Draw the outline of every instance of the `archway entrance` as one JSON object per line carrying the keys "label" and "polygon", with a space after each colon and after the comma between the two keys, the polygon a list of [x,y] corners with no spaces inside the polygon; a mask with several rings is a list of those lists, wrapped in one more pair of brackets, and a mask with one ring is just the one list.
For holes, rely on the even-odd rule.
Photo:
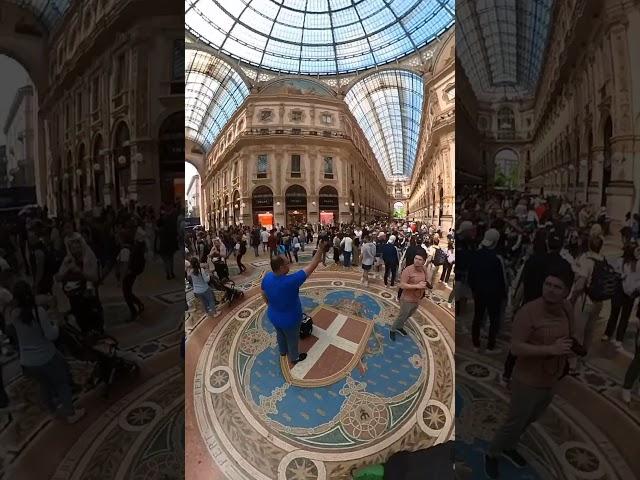
{"label": "archway entrance", "polygon": [[289,226],[305,224],[307,221],[307,198],[306,191],[301,185],[293,185],[286,189],[285,196],[286,220],[286,225]]}
{"label": "archway entrance", "polygon": [[253,221],[255,225],[264,226],[270,229],[274,226],[273,215],[273,191],[268,187],[263,185],[258,187],[253,191],[252,198],[252,205]]}
{"label": "archway entrance", "polygon": [[130,139],[129,128],[125,122],[120,122],[115,130],[113,154],[114,162],[114,202],[116,207],[127,204],[129,190],[130,176],[130,164],[131,160],[130,147]]}
{"label": "archway entrance", "polygon": [[339,198],[337,190],[331,186],[323,186],[319,192],[319,204],[320,214],[319,219],[320,223],[325,224],[336,225],[339,221]]}
{"label": "archway entrance", "polygon": [[607,189],[611,181],[612,165],[611,139],[612,135],[612,122],[611,117],[608,117],[605,123],[603,135],[604,133],[603,172],[602,185],[601,202],[601,206],[606,207],[607,203]]}
{"label": "archway entrance", "polygon": [[406,210],[405,205],[402,201],[398,201],[394,203],[393,207],[394,213],[393,212],[393,217],[399,219],[404,219],[406,216]]}
{"label": "archway entrance", "polygon": [[160,168],[160,180],[161,202],[164,204],[172,204],[184,201],[185,190],[184,177],[185,148],[184,137],[184,111],[172,114],[165,119],[160,127],[158,139],[159,143],[158,147]]}
{"label": "archway entrance", "polygon": [[[30,74],[26,69],[30,66],[0,53],[0,67],[4,87],[0,93],[0,112],[3,112],[0,134],[0,188],[9,190],[3,190],[1,202],[3,207],[13,207],[18,208],[24,205],[37,203],[44,205],[47,200],[47,172],[43,172],[39,165],[38,144],[38,94]],[[5,17],[8,12],[4,12],[6,2],[2,2],[4,25],[0,25],[0,30],[10,27],[11,20]],[[0,51],[12,51],[3,41]],[[15,35],[12,29],[10,35]],[[16,51],[20,55],[25,53]]]}
{"label": "archway entrance", "polygon": [[495,168],[494,175],[494,186],[498,188],[515,189],[518,184],[518,164],[519,162],[518,155],[513,149],[502,149],[495,154],[494,161]]}

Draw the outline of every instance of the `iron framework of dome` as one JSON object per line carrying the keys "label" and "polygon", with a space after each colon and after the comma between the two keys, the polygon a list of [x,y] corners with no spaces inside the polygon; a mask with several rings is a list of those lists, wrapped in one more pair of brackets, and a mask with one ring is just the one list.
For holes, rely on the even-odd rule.
{"label": "iron framework of dome", "polygon": [[262,69],[292,74],[331,75],[346,73],[383,65],[415,52],[432,41],[455,23],[455,0],[186,0],[185,9],[186,29],[206,44],[238,60]]}
{"label": "iron framework of dome", "polygon": [[70,5],[71,0],[8,0],[9,3],[12,3],[31,11],[40,22],[44,25],[47,30],[51,31],[63,17]]}
{"label": "iron framework of dome", "polygon": [[387,179],[407,180],[411,175],[415,161],[420,130],[424,89],[424,85],[420,76],[406,70],[385,70],[368,76],[356,83],[345,96],[345,101],[364,133],[377,159],[383,173]]}
{"label": "iron framework of dome", "polygon": [[202,146],[205,150],[209,150],[228,121],[249,94],[248,88],[240,76],[229,64],[207,52],[186,48],[185,53],[185,137]]}
{"label": "iron framework of dome", "polygon": [[524,1],[502,0],[458,0],[456,4],[457,24],[456,54],[478,98],[490,95],[534,95],[541,72],[544,54],[548,40],[554,0],[532,0]]}

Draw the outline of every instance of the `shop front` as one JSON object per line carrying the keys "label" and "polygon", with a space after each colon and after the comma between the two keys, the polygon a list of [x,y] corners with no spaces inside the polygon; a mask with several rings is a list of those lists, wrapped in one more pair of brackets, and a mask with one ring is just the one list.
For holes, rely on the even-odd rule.
{"label": "shop front", "polygon": [[252,195],[252,203],[253,223],[262,227],[272,228],[274,224],[273,193],[269,187],[263,185],[256,188]]}
{"label": "shop front", "polygon": [[296,185],[292,185],[286,190],[285,195],[286,223],[288,227],[296,225],[301,225],[307,223],[307,198],[306,191],[302,186]]}

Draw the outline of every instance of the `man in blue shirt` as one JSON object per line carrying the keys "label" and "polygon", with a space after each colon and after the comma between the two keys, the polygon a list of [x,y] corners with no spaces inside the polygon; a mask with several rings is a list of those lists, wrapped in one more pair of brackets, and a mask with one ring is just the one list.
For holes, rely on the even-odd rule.
{"label": "man in blue shirt", "polygon": [[271,259],[272,272],[266,274],[261,285],[263,297],[267,305],[267,316],[275,328],[281,357],[287,355],[294,365],[307,357],[306,353],[298,353],[298,344],[300,328],[302,317],[302,308],[299,296],[299,289],[304,282],[316,269],[326,251],[326,241],[321,241],[311,263],[301,270],[289,275],[289,261],[284,255],[277,255]]}

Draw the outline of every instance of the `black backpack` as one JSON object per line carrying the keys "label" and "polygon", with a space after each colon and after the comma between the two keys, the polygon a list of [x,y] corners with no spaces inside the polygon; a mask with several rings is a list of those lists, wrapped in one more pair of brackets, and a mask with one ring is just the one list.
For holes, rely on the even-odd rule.
{"label": "black backpack", "polygon": [[586,289],[586,293],[592,301],[597,302],[607,300],[613,298],[616,293],[622,288],[622,282],[621,275],[605,260],[594,260],[594,267],[592,272],[590,285]]}
{"label": "black backpack", "polygon": [[444,265],[447,259],[447,253],[443,250],[439,248],[436,248],[435,254],[433,259],[433,263],[435,266],[439,266]]}

